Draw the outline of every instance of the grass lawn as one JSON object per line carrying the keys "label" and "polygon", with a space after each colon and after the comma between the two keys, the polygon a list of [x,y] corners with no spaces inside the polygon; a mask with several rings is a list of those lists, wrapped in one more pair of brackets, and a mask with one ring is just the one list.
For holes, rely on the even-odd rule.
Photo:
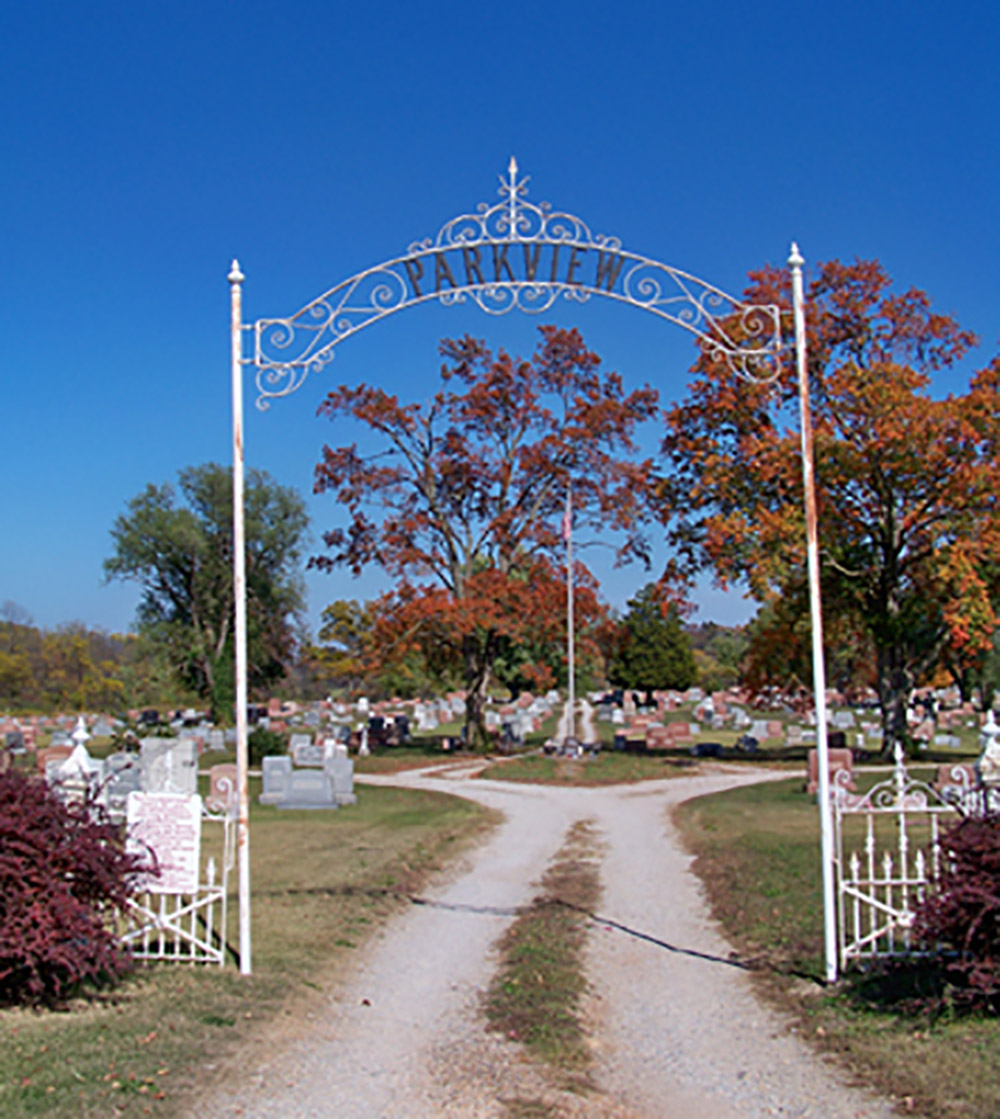
{"label": "grass lawn", "polygon": [[453,764],[473,755],[445,752],[438,747],[420,745],[418,740],[413,746],[384,747],[366,757],[353,756],[355,774],[384,774],[389,775],[411,769],[440,765]]}
{"label": "grass lawn", "polygon": [[[400,896],[418,890],[431,872],[489,826],[491,815],[468,802],[427,792],[368,787],[359,790],[359,805],[334,812],[283,812],[256,804],[257,783],[252,782],[251,830],[253,977],[241,978],[236,968],[159,965],[139,969],[122,987],[100,996],[76,1000],[63,1011],[39,1012],[14,1009],[0,1011],[0,1117],[40,1116],[64,1117],[185,1117],[198,1113],[193,1093],[225,1074],[227,1058],[240,1046],[277,1028],[294,1002],[300,1011],[342,972],[378,925],[407,903]],[[230,902],[229,943],[238,943],[235,897]]]}
{"label": "grass lawn", "polygon": [[824,971],[818,823],[815,801],[802,793],[802,777],[744,788],[691,801],[677,808],[676,820],[689,847],[696,855],[695,869],[704,883],[712,909],[729,938],[744,956],[756,959],[765,967],[759,974],[762,991],[796,1016],[803,1034],[821,1049],[839,1054],[864,1082],[900,1102],[901,1112],[938,1119],[995,1119],[1000,1113],[1000,1020],[951,1014],[938,1017],[895,1010],[883,998],[883,987],[852,972],[835,989],[826,989],[818,982]]}
{"label": "grass lawn", "polygon": [[699,772],[694,759],[602,751],[598,756],[584,760],[533,754],[502,761],[487,770],[481,775],[487,779],[529,783],[580,786],[595,786],[628,783],[653,779],[682,776]]}

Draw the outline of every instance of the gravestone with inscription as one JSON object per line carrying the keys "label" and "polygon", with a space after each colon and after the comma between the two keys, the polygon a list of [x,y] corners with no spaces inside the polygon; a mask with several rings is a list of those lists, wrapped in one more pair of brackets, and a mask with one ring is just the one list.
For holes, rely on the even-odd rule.
{"label": "gravestone with inscription", "polygon": [[338,806],[353,805],[357,803],[357,798],[354,792],[354,761],[345,754],[336,754],[325,763],[324,771],[330,780],[334,799]]}
{"label": "gravestone with inscription", "polygon": [[282,800],[276,803],[276,807],[283,809],[334,809],[338,808],[334,795],[330,778],[322,769],[306,768],[291,770],[285,794]]}
{"label": "gravestone with inscription", "polygon": [[141,786],[144,792],[185,795],[189,796],[197,794],[197,749],[194,739],[150,737],[141,740],[140,764],[141,770]]}
{"label": "gravestone with inscription", "polygon": [[262,767],[263,787],[258,802],[265,805],[276,805],[282,801],[286,795],[292,772],[292,762],[288,756],[270,756],[262,759]]}
{"label": "gravestone with inscription", "polygon": [[324,760],[324,749],[322,745],[315,744],[307,735],[294,735],[293,739],[300,739],[297,743],[293,742],[291,749],[291,755],[293,763],[296,767],[304,767],[315,768],[322,767]]}
{"label": "gravestone with inscription", "polygon": [[311,746],[313,740],[311,735],[306,733],[294,733],[290,736],[289,745],[289,752],[294,759],[297,750],[301,748]]}
{"label": "gravestone with inscription", "polygon": [[137,754],[121,751],[111,755],[106,759],[104,780],[108,808],[114,818],[124,818],[127,806],[127,798],[130,793],[141,791],[141,777],[140,760]]}

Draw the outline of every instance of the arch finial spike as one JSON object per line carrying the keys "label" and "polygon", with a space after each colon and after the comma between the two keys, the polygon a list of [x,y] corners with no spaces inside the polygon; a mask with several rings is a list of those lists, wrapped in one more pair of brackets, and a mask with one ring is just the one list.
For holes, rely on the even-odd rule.
{"label": "arch finial spike", "polygon": [[516,159],[512,154],[510,161],[508,170],[512,178],[515,178],[518,172],[518,167]]}

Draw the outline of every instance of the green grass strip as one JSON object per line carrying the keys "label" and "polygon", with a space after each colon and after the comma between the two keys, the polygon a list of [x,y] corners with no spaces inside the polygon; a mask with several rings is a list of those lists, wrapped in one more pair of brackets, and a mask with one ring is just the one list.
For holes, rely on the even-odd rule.
{"label": "green grass strip", "polygon": [[597,846],[590,824],[580,821],[569,830],[568,839],[539,883],[539,892],[504,935],[499,946],[501,961],[488,992],[486,1010],[489,1027],[525,1045],[533,1056],[563,1071],[585,1075],[591,1061],[581,1018],[581,1002],[586,989],[583,954],[587,930],[587,912],[593,911],[600,897],[598,869],[593,859]]}

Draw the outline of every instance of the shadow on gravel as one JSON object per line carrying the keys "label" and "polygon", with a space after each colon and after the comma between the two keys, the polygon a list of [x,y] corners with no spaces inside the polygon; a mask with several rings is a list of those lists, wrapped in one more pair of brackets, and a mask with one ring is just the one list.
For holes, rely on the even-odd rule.
{"label": "shadow on gravel", "polygon": [[[812,973],[775,965],[768,960],[755,958],[744,959],[733,953],[725,957],[674,944],[603,915],[582,908],[558,899],[551,899],[547,904],[564,907],[582,914],[595,926],[619,932],[672,953],[749,972],[771,971],[779,974],[793,976],[821,986],[822,982]],[[526,912],[529,906],[508,907],[445,902],[427,898],[390,887],[355,889],[348,886],[335,889],[321,888],[300,888],[271,892],[290,895],[363,896],[394,899],[409,902],[413,905],[458,912],[515,918]]]}

